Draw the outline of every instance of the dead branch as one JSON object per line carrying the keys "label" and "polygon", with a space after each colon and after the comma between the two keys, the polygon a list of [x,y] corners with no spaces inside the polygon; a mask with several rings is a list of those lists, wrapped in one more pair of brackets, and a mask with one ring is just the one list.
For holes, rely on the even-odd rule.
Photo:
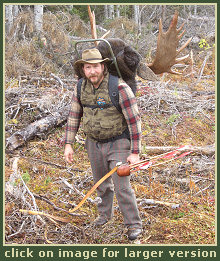
{"label": "dead branch", "polygon": [[[32,205],[26,200],[25,195],[26,191],[31,196],[35,211],[36,210],[38,209],[35,199],[33,195],[23,180],[18,169],[18,165],[19,157],[16,157],[13,162],[12,169],[13,169],[13,173],[10,176],[9,180],[5,185],[5,191],[8,192],[16,198],[18,198],[20,199],[26,204],[30,207],[32,208]],[[15,186],[16,183],[18,179],[22,181],[23,185],[24,186]]]}
{"label": "dead branch", "polygon": [[[154,146],[156,147],[146,146],[145,148],[148,152],[148,154],[143,154],[142,156],[147,158],[149,154],[161,154],[167,152],[172,151],[178,148],[179,147],[169,147],[171,146],[164,147],[160,147]],[[196,154],[203,154],[211,156],[215,154],[215,144],[211,145],[210,145],[202,147],[191,146],[190,149],[191,150]]]}
{"label": "dead branch", "polygon": [[23,229],[24,225],[25,225],[26,221],[23,221],[20,227],[17,232],[14,233],[7,236],[7,239],[9,239],[20,234]]}
{"label": "dead branch", "polygon": [[19,159],[20,158],[16,157],[13,162],[12,167],[13,173],[10,175],[9,180],[10,181],[6,182],[5,187],[5,191],[11,193],[9,194],[14,194],[14,191],[17,189],[14,187],[15,181],[19,178],[18,169],[18,163]]}
{"label": "dead branch", "polygon": [[208,52],[204,59],[203,63],[201,67],[198,79],[196,83],[196,84],[200,81],[204,70],[208,60],[212,53],[210,52]]}
{"label": "dead branch", "polygon": [[103,39],[107,37],[109,35],[110,31],[111,30],[107,31],[103,36],[102,34],[101,39]]}
{"label": "dead branch", "polygon": [[[86,197],[84,196],[86,195],[81,192],[75,187],[69,183],[66,179],[62,178],[61,177],[61,182],[62,182],[69,188],[74,191],[83,198]],[[99,197],[98,197],[93,200],[93,199],[89,197],[89,198],[86,199],[90,202],[90,203],[95,204],[99,203],[100,199]]]}
{"label": "dead branch", "polygon": [[[97,39],[97,35],[96,26],[95,16],[94,12],[91,12],[91,9],[89,5],[88,7],[88,12],[90,20],[91,29],[92,37],[93,39]],[[99,45],[98,44],[97,40],[95,43],[95,46]]]}
{"label": "dead branch", "polygon": [[33,194],[29,189],[27,185],[25,183],[22,177],[20,175],[20,179],[21,179],[24,186],[28,193],[31,197],[33,202],[34,210],[36,211],[38,209],[35,198]]}
{"label": "dead branch", "polygon": [[54,166],[57,168],[62,169],[67,169],[69,171],[69,170],[79,172],[83,172],[83,170],[69,167],[67,168],[67,166],[61,165],[51,162],[49,162],[41,160],[34,158],[25,157],[23,156],[22,158],[26,159],[26,160],[38,162],[38,163],[43,164]]}
{"label": "dead branch", "polygon": [[83,216],[85,215],[71,213],[68,211],[62,208],[58,207],[52,202],[48,199],[42,196],[43,195],[38,195],[34,193],[33,192],[34,197],[44,201],[51,205],[52,205],[55,210],[62,211],[73,216]]}
{"label": "dead branch", "polygon": [[63,111],[53,113],[53,115],[48,116],[44,118],[32,123],[25,128],[16,132],[10,137],[7,139],[6,148],[6,149],[11,150],[9,151],[14,150],[23,145],[34,137],[43,134],[49,130],[60,125],[61,124],[67,119],[68,111],[65,109],[61,110]]}
{"label": "dead branch", "polygon": [[53,219],[53,220],[62,222],[67,223],[71,222],[71,219],[60,217],[51,215],[43,212],[37,211],[26,210],[20,209],[19,211],[24,214],[33,215],[38,215],[47,217],[49,219]]}
{"label": "dead branch", "polygon": [[[32,205],[34,206],[34,208],[35,212],[38,208],[37,204],[36,203],[35,198],[33,194],[25,183],[18,169],[18,163],[19,159],[17,156],[13,162],[13,172],[10,176],[9,180],[6,184],[5,187],[5,191],[10,193],[15,199],[19,199],[23,204],[29,208],[33,209]],[[16,183],[18,179],[22,181],[23,186],[15,186]],[[25,197],[26,191],[30,195],[32,203],[29,202],[28,197]],[[43,223],[45,222],[40,218],[42,217],[36,217]]]}
{"label": "dead branch", "polygon": [[62,92],[63,90],[63,88],[64,84],[62,80],[56,75],[55,76],[52,72],[51,75],[51,76],[58,81],[62,88]]}
{"label": "dead branch", "polygon": [[[180,90],[178,85],[174,83],[170,83],[170,81],[165,82],[149,82],[148,85],[147,93],[138,98],[138,102],[139,108],[144,112],[151,112],[155,113],[155,110],[161,113],[175,114],[180,113],[184,111],[190,116],[194,116],[199,113],[204,112],[211,111],[215,111],[215,100],[213,96],[204,98],[200,96],[201,97],[195,97],[194,93],[187,91],[184,87]],[[200,95],[209,95],[210,91],[205,93]],[[140,90],[144,89],[144,86],[141,86]]]}
{"label": "dead branch", "polygon": [[208,186],[202,189],[200,189],[200,191],[193,195],[196,196],[201,193],[201,195],[204,191],[208,190],[212,185],[213,187],[213,184],[209,184]]}
{"label": "dead branch", "polygon": [[47,234],[48,227],[46,226],[44,234],[45,239],[48,244],[52,244],[53,242],[49,240],[48,241]]}

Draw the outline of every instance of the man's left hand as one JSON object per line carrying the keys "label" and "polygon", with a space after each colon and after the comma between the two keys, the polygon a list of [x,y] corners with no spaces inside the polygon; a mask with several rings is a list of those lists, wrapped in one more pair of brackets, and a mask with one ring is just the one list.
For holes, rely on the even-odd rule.
{"label": "man's left hand", "polygon": [[129,155],[127,159],[127,163],[128,161],[130,165],[131,164],[138,163],[140,160],[139,154],[135,154],[133,153]]}

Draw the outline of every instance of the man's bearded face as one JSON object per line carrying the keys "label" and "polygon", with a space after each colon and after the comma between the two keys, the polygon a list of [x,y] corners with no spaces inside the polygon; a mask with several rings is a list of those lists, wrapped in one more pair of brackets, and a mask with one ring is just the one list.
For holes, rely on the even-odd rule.
{"label": "man's bearded face", "polygon": [[104,77],[104,65],[100,63],[88,64],[90,63],[85,63],[83,67],[83,70],[86,77],[94,86],[97,85],[99,85]]}

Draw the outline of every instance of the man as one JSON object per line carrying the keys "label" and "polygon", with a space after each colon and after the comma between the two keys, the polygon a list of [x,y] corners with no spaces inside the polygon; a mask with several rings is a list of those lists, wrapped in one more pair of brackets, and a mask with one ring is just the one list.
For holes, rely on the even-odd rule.
{"label": "man", "polygon": [[[119,162],[128,162],[132,164],[138,162],[141,145],[140,139],[141,133],[141,126],[140,117],[135,97],[131,89],[123,80],[119,79],[118,83],[119,97],[119,104],[123,112],[121,112],[112,104],[108,89],[109,74],[104,63],[110,59],[103,59],[98,49],[86,49],[82,54],[82,59],[75,62],[74,66],[79,67],[84,76],[81,88],[80,99],[76,92],[73,96],[66,129],[65,146],[65,150],[64,155],[67,162],[73,163],[74,152],[72,146],[74,139],[79,127],[82,115],[83,115],[83,129],[87,137],[85,145],[87,150],[91,165],[95,183],[113,168]],[[115,173],[101,184],[97,189],[97,195],[102,199],[98,206],[99,215],[94,224],[97,226],[101,226],[108,222],[113,216],[113,199],[115,190],[117,200],[121,211],[124,218],[124,222],[128,229],[128,237],[132,240],[136,239],[142,232],[142,225],[137,206],[135,195],[130,183],[130,176],[120,177]]]}

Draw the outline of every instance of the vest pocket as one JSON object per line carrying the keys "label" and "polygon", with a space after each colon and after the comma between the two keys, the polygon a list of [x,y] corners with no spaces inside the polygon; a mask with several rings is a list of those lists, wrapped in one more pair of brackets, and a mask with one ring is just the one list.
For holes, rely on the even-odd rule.
{"label": "vest pocket", "polygon": [[120,125],[119,122],[115,122],[115,125],[113,120],[113,122],[104,120],[105,121],[100,121],[100,125],[102,130],[102,135],[104,136],[100,139],[105,139],[114,137],[122,134],[124,130],[123,126],[120,122]]}
{"label": "vest pocket", "polygon": [[89,137],[96,140],[103,140],[115,137],[120,135],[124,132],[127,127],[125,120],[122,115],[117,110],[116,112],[116,108],[111,108],[100,110],[102,109],[97,109],[93,110],[89,108],[85,108],[83,118],[83,129],[85,134]]}

